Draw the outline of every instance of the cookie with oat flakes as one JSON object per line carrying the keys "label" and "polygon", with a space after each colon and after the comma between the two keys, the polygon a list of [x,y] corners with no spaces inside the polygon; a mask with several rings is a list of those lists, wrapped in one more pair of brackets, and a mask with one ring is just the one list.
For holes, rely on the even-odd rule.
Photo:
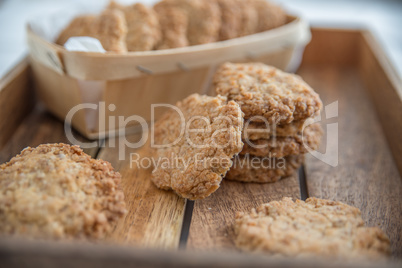
{"label": "cookie with oat flakes", "polygon": [[189,42],[189,45],[196,45],[209,43],[218,41],[221,22],[221,15],[219,7],[215,0],[162,0],[155,5],[155,9],[170,8],[180,8],[186,15],[188,24],[187,29],[187,38]]}
{"label": "cookie with oat flakes", "polygon": [[163,115],[153,126],[154,136],[153,153],[156,165],[152,173],[152,180],[159,189],[172,190],[182,197],[190,199],[201,199],[208,196],[219,188],[222,178],[232,165],[232,158],[241,151],[243,144],[241,140],[241,133],[243,126],[242,113],[238,104],[232,101],[227,102],[226,98],[219,96],[215,97],[193,94],[176,104],[177,110],[172,109]]}
{"label": "cookie with oat flakes", "polygon": [[242,12],[241,13],[241,21],[240,32],[240,36],[244,36],[254,34],[258,32],[258,12],[249,1],[239,0],[235,0],[235,4],[239,6]]}
{"label": "cookie with oat flakes", "polygon": [[126,45],[128,51],[147,51],[155,49],[156,45],[161,39],[161,31],[157,15],[153,9],[146,6],[140,3],[136,3],[128,6],[124,6],[112,1],[107,8],[112,10],[115,9],[122,11],[124,13],[127,25]]}
{"label": "cookie with oat flakes", "polygon": [[244,64],[224,63],[217,71],[213,80],[216,93],[226,97],[239,103],[243,112],[245,113],[245,120],[254,116],[261,116],[266,118],[269,123],[276,124],[285,124],[299,120],[304,120],[317,114],[322,107],[322,103],[317,93],[297,75],[286,73],[274,67],[259,63],[252,63]]}
{"label": "cookie with oat flakes", "polygon": [[100,160],[93,159],[82,151],[78,146],[73,146],[61,144],[46,144],[33,148],[28,147],[7,163],[0,165],[0,233],[29,237],[49,239],[60,239],[83,238],[96,239],[103,238],[111,230],[113,223],[123,216],[126,212],[123,192],[120,188],[120,174],[114,171],[110,163]]}
{"label": "cookie with oat flakes", "polygon": [[308,198],[305,202],[297,199],[294,203],[291,198],[285,198],[279,201],[274,201],[264,204],[253,210],[249,214],[243,213],[238,213],[235,220],[236,246],[243,251],[263,253],[274,255],[296,257],[316,256],[338,258],[358,258],[375,259],[384,257],[390,254],[390,241],[384,232],[376,227],[365,227],[359,209],[339,202],[314,198]]}
{"label": "cookie with oat flakes", "polygon": [[249,5],[253,6],[256,11],[257,9],[258,17],[258,32],[263,32],[280,26],[286,23],[287,19],[287,16],[284,10],[279,6],[266,0],[249,0]]}
{"label": "cookie with oat flakes", "polygon": [[120,10],[104,10],[99,16],[89,15],[85,15],[79,16],[72,20],[68,26],[60,33],[56,41],[57,44],[62,45],[71,37],[82,36],[89,36],[98,39],[106,51],[122,53],[127,52],[127,49],[125,41],[127,33],[127,27],[124,15]]}
{"label": "cookie with oat flakes", "polygon": [[295,135],[291,136],[281,136],[271,137],[268,139],[264,139],[250,140],[244,141],[244,145],[243,149],[240,154],[244,155],[249,154],[256,156],[265,157],[267,156],[272,157],[282,157],[290,155],[297,155],[307,153],[309,147],[311,150],[315,150],[319,147],[323,131],[321,127],[318,123],[314,123],[304,128],[304,130],[299,132]]}
{"label": "cookie with oat flakes", "polygon": [[216,0],[218,4],[221,11],[221,24],[219,36],[220,41],[234,38],[239,37],[241,33],[241,29],[242,17],[243,13],[240,5],[237,1],[229,0]]}
{"label": "cookie with oat flakes", "polygon": [[172,6],[166,6],[162,4],[157,4],[153,7],[158,17],[160,24],[162,36],[160,41],[157,45],[157,50],[166,49],[184,47],[189,45],[189,42],[187,38],[188,19],[186,13],[182,9]]}

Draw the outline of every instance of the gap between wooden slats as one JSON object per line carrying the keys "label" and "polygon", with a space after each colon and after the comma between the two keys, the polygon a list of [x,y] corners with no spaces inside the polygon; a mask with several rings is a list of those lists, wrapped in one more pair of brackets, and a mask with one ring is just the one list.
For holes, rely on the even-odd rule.
{"label": "gap between wooden slats", "polygon": [[[150,153],[148,143],[138,149],[132,149],[124,145],[124,159],[119,159],[119,150],[118,145],[124,137],[120,137],[116,142],[116,146],[112,146],[110,140],[107,140],[104,147],[99,153],[98,158],[108,161],[121,173],[122,179],[122,188],[124,192],[128,212],[126,216],[118,222],[109,238],[115,243],[119,244],[136,245],[141,247],[150,248],[178,249],[179,244],[186,203],[184,199],[178,196],[172,191],[166,191],[157,189],[150,179],[152,168],[138,168],[137,164],[130,165],[130,153],[138,154],[141,159],[145,157],[150,157]],[[141,134],[126,137],[128,142],[133,143],[138,142],[141,138]]]}
{"label": "gap between wooden slats", "polygon": [[235,250],[233,225],[236,212],[241,211],[248,212],[253,208],[273,200],[277,200],[286,196],[294,198],[300,198],[300,191],[297,174],[274,183],[259,184],[257,183],[244,183],[226,180],[223,180],[221,186],[216,192],[206,199],[195,201],[193,213],[187,245],[187,249],[199,251],[213,251],[217,250],[224,251],[230,251]]}

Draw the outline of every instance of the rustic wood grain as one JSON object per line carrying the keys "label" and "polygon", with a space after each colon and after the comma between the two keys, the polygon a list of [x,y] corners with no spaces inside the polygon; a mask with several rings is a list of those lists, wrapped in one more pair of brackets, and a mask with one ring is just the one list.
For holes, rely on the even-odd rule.
{"label": "rustic wood grain", "polygon": [[[117,223],[110,237],[116,243],[134,245],[139,245],[142,247],[178,249],[180,234],[183,220],[186,201],[170,191],[158,190],[150,180],[152,168],[142,168],[130,160],[130,155],[138,153],[141,159],[146,158],[150,156],[148,144],[137,150],[123,146],[125,153],[123,159],[119,160],[119,148],[111,146],[111,140],[108,140],[98,156],[98,158],[109,161],[122,174],[122,187],[124,191],[128,212],[126,216]],[[141,134],[126,137],[128,142],[135,143],[141,139]],[[114,143],[118,145],[122,138],[117,138]]]}
{"label": "rustic wood grain", "polygon": [[11,267],[48,268],[61,267],[65,268],[70,267],[101,268],[153,267],[174,268],[202,267],[207,268],[214,267],[227,268],[242,267],[271,267],[280,268],[303,267],[316,268],[320,267],[331,268],[343,267],[366,268],[384,267],[389,268],[400,268],[402,263],[397,261],[389,262],[371,262],[331,261],[316,259],[308,259],[302,258],[297,260],[289,259],[273,258],[268,256],[239,254],[238,252],[225,253],[219,252],[202,252],[180,251],[136,248],[124,246],[118,246],[92,245],[86,244],[58,242],[60,243],[2,239],[0,240],[1,258],[0,267]]}
{"label": "rustic wood grain", "polygon": [[[390,237],[394,257],[402,257],[402,215],[402,182],[396,166],[401,165],[400,155],[396,154],[400,138],[397,133],[391,133],[393,124],[398,124],[397,96],[389,93],[398,81],[391,77],[386,65],[376,59],[381,53],[371,53],[374,47],[359,42],[367,42],[360,31],[313,29],[313,40],[307,48],[299,74],[318,91],[326,104],[339,100],[339,117],[328,120],[322,123],[339,122],[339,166],[333,168],[310,156],[305,164],[309,194],[313,196],[338,200],[359,207],[368,225],[381,227]],[[121,161],[117,159],[118,151],[108,141],[98,156],[111,162],[115,168],[121,171],[129,210],[128,216],[117,224],[112,237],[116,242],[130,244],[129,247],[99,245],[63,244],[50,242],[45,245],[37,241],[20,241],[0,239],[0,267],[19,267],[23,266],[52,267],[59,265],[65,267],[81,265],[87,267],[127,267],[127,265],[185,267],[191,266],[208,267],[258,266],[289,267],[300,265],[311,267],[367,266],[367,263],[321,263],[314,260],[307,264],[290,260],[280,262],[270,259],[238,254],[226,255],[220,252],[234,250],[232,225],[235,211],[247,211],[259,204],[286,196],[299,197],[299,186],[295,177],[286,179],[272,184],[248,184],[224,181],[220,189],[209,198],[195,202],[188,243],[190,251],[217,250],[206,254],[197,254],[193,252],[159,251],[142,249],[130,246],[135,243],[142,247],[177,248],[184,211],[185,201],[172,193],[158,190],[151,184],[149,171],[130,168],[128,159]],[[19,127],[12,138],[0,152],[0,162],[7,161],[27,145],[35,146],[45,142],[67,142],[61,122],[41,110],[36,110]],[[369,95],[359,78],[359,73],[372,95],[377,108],[370,102]],[[401,267],[401,262],[390,262],[385,267]],[[88,152],[94,156],[97,151],[95,147]],[[129,141],[136,141],[140,136],[132,136]],[[128,155],[136,150],[126,150]],[[387,116],[393,120],[386,121]]]}
{"label": "rustic wood grain", "polygon": [[297,177],[296,175],[284,179],[274,183],[261,184],[255,183],[244,183],[224,180],[220,188],[211,196],[203,200],[199,200],[195,201],[187,248],[191,250],[211,251],[216,250],[227,251],[235,249],[233,224],[236,212],[241,211],[248,212],[253,208],[270,201],[280,199],[285,196],[296,198],[300,198],[300,192]]}
{"label": "rustic wood grain", "polygon": [[368,226],[377,226],[384,230],[390,238],[394,257],[402,257],[402,242],[401,238],[402,230],[402,182],[393,158],[384,136],[379,119],[371,102],[368,93],[363,86],[356,69],[349,67],[323,66],[310,65],[302,68],[298,73],[318,91],[326,105],[338,99],[339,103],[339,118],[321,121],[324,124],[339,121],[339,139],[328,140],[329,143],[338,142],[339,150],[339,163],[338,167],[332,167],[312,157],[307,157],[305,166],[306,170],[308,188],[310,196],[336,200],[361,208],[363,218]]}
{"label": "rustic wood grain", "polygon": [[359,70],[361,78],[368,89],[370,93],[381,123],[390,148],[399,170],[400,175],[402,175],[402,81],[391,64],[380,46],[371,33],[363,31],[362,36],[360,53]]}
{"label": "rustic wood grain", "polygon": [[2,78],[0,80],[0,150],[5,144],[25,117],[32,109],[35,103],[35,99],[31,82],[31,76],[30,78],[31,71],[27,59],[25,59]]}
{"label": "rustic wood grain", "polygon": [[[23,149],[28,146],[35,147],[41,144],[48,143],[64,143],[71,144],[66,137],[64,130],[64,124],[59,120],[45,111],[43,107],[37,106],[30,115],[26,117],[13,134],[7,143],[0,151],[0,163],[8,161]],[[93,157],[95,157],[99,147],[96,146],[92,148],[84,149],[85,152]],[[77,133],[76,131],[72,131],[76,139],[82,142],[88,141]]]}
{"label": "rustic wood grain", "polygon": [[357,30],[318,28],[312,28],[312,41],[308,44],[303,55],[303,60],[302,64],[313,64],[336,65],[347,65],[345,66],[357,65],[359,57],[359,44],[361,31]]}

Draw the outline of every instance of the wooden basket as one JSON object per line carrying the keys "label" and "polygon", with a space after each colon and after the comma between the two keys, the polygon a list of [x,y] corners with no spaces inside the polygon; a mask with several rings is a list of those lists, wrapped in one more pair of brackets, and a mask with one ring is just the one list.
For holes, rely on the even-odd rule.
{"label": "wooden basket", "polygon": [[[91,109],[78,109],[72,118],[72,125],[85,136],[92,139],[113,135],[124,126],[119,126],[108,119],[120,116],[127,118],[133,115],[139,115],[146,120],[157,119],[161,112],[155,114],[155,118],[151,118],[151,104],[164,103],[172,104],[192,93],[206,93],[209,87],[210,77],[220,63],[227,61],[243,62],[248,61],[258,61],[273,65],[281,69],[295,69],[304,47],[310,40],[310,31],[307,23],[300,18],[289,16],[287,24],[269,31],[235,39],[208,44],[160,51],[132,52],[125,54],[76,52],[68,51],[63,47],[44,40],[28,26],[27,30],[29,47],[34,78],[39,96],[49,110],[63,121],[74,106],[85,103],[91,103],[97,106],[99,110]],[[100,102],[104,102],[104,110],[99,109]],[[126,125],[132,126],[139,122],[133,121]]]}

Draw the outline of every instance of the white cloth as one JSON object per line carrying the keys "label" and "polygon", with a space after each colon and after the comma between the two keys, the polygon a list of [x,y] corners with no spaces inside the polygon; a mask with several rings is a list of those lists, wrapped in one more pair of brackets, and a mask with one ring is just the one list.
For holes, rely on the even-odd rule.
{"label": "white cloth", "polygon": [[99,52],[104,53],[106,52],[99,40],[95,38],[89,37],[70,37],[64,45],[65,48],[70,51],[94,52]]}

